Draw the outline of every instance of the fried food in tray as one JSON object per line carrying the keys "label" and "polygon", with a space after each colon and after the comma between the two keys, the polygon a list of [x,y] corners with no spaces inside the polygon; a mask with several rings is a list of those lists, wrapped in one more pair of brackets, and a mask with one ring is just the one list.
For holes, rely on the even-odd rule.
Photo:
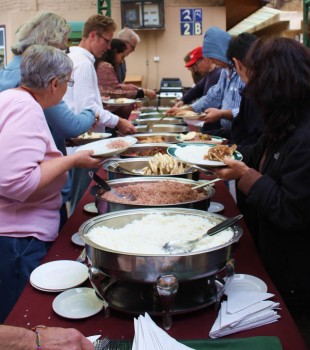
{"label": "fried food in tray", "polygon": [[217,145],[211,148],[210,149],[207,154],[207,155],[204,156],[204,159],[208,160],[219,161],[223,161],[224,158],[233,156],[233,154],[237,148],[237,144],[236,146],[235,144],[231,146],[225,145]]}
{"label": "fried food in tray", "polygon": [[180,134],[180,136],[179,137],[181,141],[210,141],[212,140],[212,136],[207,134],[198,133],[194,131],[192,131],[185,134]]}
{"label": "fried food in tray", "polygon": [[164,143],[165,141],[162,136],[151,136],[139,137],[139,136],[135,138],[137,138],[139,143]]}
{"label": "fried food in tray", "polygon": [[188,165],[179,161],[172,157],[167,154],[163,154],[159,153],[150,159],[148,166],[140,170],[142,170],[144,175],[175,175],[184,173],[189,167]]}

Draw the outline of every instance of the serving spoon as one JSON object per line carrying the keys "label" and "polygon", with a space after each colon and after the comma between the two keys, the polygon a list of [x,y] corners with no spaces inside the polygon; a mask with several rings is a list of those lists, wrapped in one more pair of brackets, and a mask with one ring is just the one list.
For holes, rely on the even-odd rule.
{"label": "serving spoon", "polygon": [[175,240],[166,242],[162,247],[165,252],[168,253],[172,254],[177,253],[191,252],[194,248],[198,242],[207,236],[212,236],[225,229],[231,226],[242,218],[244,216],[241,214],[232,218],[229,218],[223,221],[211,228],[196,239],[186,241],[184,240]]}
{"label": "serving spoon", "polygon": [[153,122],[147,123],[147,129],[146,127],[147,132],[150,132],[151,131],[153,126],[156,124],[157,124],[162,120],[167,117],[169,116],[165,114],[157,120]]}
{"label": "serving spoon", "polygon": [[192,189],[196,189],[210,185],[218,181],[223,180],[220,178],[215,178],[215,179],[205,182],[199,184],[192,187]]}
{"label": "serving spoon", "polygon": [[89,174],[90,177],[102,188],[107,191],[111,191],[113,194],[119,198],[124,199],[130,201],[135,201],[136,199],[136,197],[134,195],[130,194],[123,194],[114,189],[105,181],[95,173],[94,173],[90,171]]}

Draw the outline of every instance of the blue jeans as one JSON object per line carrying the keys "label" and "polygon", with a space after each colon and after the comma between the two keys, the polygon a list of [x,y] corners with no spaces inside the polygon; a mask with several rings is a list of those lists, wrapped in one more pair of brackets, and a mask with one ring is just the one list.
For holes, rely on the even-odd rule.
{"label": "blue jeans", "polygon": [[46,254],[51,242],[44,242],[32,237],[19,238],[9,237],[0,237],[0,322],[3,322],[15,304],[29,279],[31,273],[40,263],[42,259]]}

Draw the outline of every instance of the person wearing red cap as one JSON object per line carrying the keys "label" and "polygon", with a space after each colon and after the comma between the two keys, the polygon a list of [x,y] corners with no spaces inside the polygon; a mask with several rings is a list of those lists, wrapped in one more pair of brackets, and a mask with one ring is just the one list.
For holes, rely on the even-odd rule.
{"label": "person wearing red cap", "polygon": [[176,103],[174,107],[180,107],[184,105],[192,102],[201,97],[207,93],[210,87],[216,84],[219,78],[221,72],[221,68],[219,68],[208,58],[203,57],[202,51],[202,47],[200,46],[194,49],[190,52],[189,59],[185,66],[193,72],[198,74],[203,77],[190,89],[186,93],[181,100]]}

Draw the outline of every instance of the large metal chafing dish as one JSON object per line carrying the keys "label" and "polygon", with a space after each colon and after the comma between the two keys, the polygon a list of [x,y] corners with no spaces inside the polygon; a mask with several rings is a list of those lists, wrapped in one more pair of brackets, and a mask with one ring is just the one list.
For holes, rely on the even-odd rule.
{"label": "large metal chafing dish", "polygon": [[[211,249],[207,249],[196,252],[169,255],[133,254],[106,249],[94,243],[87,237],[87,233],[93,228],[103,226],[115,228],[120,228],[133,221],[141,219],[143,216],[156,213],[161,213],[165,215],[194,215],[207,218],[216,224],[224,220],[223,216],[199,210],[176,208],[151,208],[147,209],[124,210],[98,216],[85,222],[79,229],[79,233],[86,246],[87,255],[90,263],[90,279],[93,286],[104,302],[106,315],[108,316],[110,308],[129,313],[142,313],[146,311],[155,315],[163,315],[163,325],[167,330],[172,326],[171,314],[183,313],[196,310],[205,307],[218,301],[224,291],[224,282],[217,278],[217,274],[226,268],[227,276],[231,276],[233,272],[233,265],[231,259],[231,249],[233,244],[239,240],[242,234],[242,230],[237,224],[232,227],[234,233],[232,238],[226,243]],[[147,238],[148,228],[145,226],[145,234]]]}
{"label": "large metal chafing dish", "polygon": [[[146,205],[131,203],[129,204],[119,203],[115,201],[106,200],[101,197],[101,189],[96,186],[92,187],[92,192],[95,197],[95,203],[99,213],[102,214],[109,212],[113,212],[127,209],[159,207],[177,207],[186,208],[207,210],[209,206],[210,202],[210,198],[214,195],[215,191],[213,187],[207,186],[203,189],[205,195],[203,200],[195,200],[184,202],[177,202],[169,204],[153,205],[155,204]],[[189,179],[183,178],[173,178],[164,176],[160,177],[156,176],[144,177],[138,176],[140,177],[134,177],[124,178],[108,181],[108,184],[112,187],[126,186],[132,184],[154,183],[154,185],[161,181],[174,181],[185,184],[190,184],[194,185],[198,182]]]}
{"label": "large metal chafing dish", "polygon": [[130,147],[124,152],[119,157],[126,158],[149,157],[151,152],[155,149],[156,150],[160,150],[162,154],[166,154],[167,152],[167,148],[171,146],[171,144],[167,143],[138,143]]}
{"label": "large metal chafing dish", "polygon": [[[189,131],[188,127],[184,125],[164,124],[153,124],[151,128],[150,134],[155,133],[185,133]],[[138,132],[139,133],[143,133],[148,132],[147,127],[147,125],[137,125],[136,128]]]}
{"label": "large metal chafing dish", "polygon": [[[108,160],[104,162],[102,166],[107,172],[107,176],[108,180],[112,180],[131,177],[136,176],[153,176],[151,175],[142,175],[138,173],[136,174],[132,173],[136,170],[142,169],[147,166],[152,157],[141,157],[137,158],[131,157],[130,158],[115,160]],[[193,180],[198,180],[199,176],[198,170],[188,165],[186,167],[184,172],[177,174],[166,174],[161,176],[170,177],[176,177],[187,178]],[[115,162],[120,166],[117,168],[114,167]]]}

